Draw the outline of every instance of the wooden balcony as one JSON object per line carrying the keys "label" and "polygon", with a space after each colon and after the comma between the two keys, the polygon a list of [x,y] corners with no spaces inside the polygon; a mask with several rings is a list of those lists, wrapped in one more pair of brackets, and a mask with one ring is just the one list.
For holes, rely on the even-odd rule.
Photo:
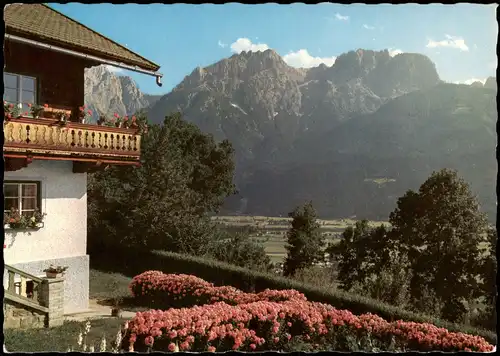
{"label": "wooden balcony", "polygon": [[112,127],[68,122],[63,125],[56,119],[21,117],[4,121],[4,154],[6,166],[5,170],[19,170],[35,159],[46,160],[69,160],[74,162],[73,169],[75,173],[86,171],[111,164],[126,165],[139,165],[141,137],[135,129]]}

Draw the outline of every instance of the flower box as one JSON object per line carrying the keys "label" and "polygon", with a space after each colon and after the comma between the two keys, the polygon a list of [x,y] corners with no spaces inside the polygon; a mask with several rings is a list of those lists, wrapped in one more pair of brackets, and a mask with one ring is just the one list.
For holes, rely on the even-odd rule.
{"label": "flower box", "polygon": [[38,223],[34,226],[27,226],[11,227],[11,224],[4,224],[4,230],[37,230],[44,227],[44,223],[43,222],[39,222],[41,223]]}
{"label": "flower box", "polygon": [[63,114],[67,117],[70,117],[72,114],[72,110],[66,109],[61,109],[50,107],[45,107],[42,116],[45,118],[56,118],[54,117],[58,114]]}
{"label": "flower box", "polygon": [[65,273],[49,272],[47,270],[46,275],[46,277],[49,278],[59,278],[63,276],[64,274]]}
{"label": "flower box", "polygon": [[47,278],[59,278],[63,276],[64,276],[65,271],[69,268],[67,266],[65,267],[61,266],[57,266],[49,265],[51,266],[47,268],[42,271],[46,273]]}

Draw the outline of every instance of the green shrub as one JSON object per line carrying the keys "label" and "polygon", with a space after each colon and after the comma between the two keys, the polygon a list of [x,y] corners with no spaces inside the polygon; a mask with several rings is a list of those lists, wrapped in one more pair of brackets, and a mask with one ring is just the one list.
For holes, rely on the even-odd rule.
{"label": "green shrub", "polygon": [[330,267],[318,266],[314,266],[296,271],[295,275],[291,278],[299,282],[315,285],[321,286],[325,289],[331,291],[337,289],[337,284],[334,279],[332,275],[332,271]]}
{"label": "green shrub", "polygon": [[214,241],[207,248],[207,257],[231,264],[250,269],[264,271],[271,271],[272,267],[271,261],[269,257],[266,253],[264,245],[260,242],[252,239],[248,231],[235,232],[231,233],[223,230],[219,230],[214,238]]}
{"label": "green shrub", "polygon": [[128,276],[134,276],[149,270],[159,270],[165,273],[177,273],[194,275],[219,286],[230,285],[247,292],[258,292],[267,289],[294,289],[304,294],[308,300],[330,304],[338,309],[346,309],[357,315],[368,313],[376,314],[389,321],[399,320],[430,323],[453,331],[482,336],[491,343],[496,344],[496,333],[486,330],[444,321],[428,315],[418,314],[384,303],[360,295],[356,295],[338,290],[332,292],[318,287],[276,275],[250,270],[213,260],[162,251],[155,251],[151,252],[137,249],[115,248],[111,251],[100,251],[91,253],[91,267],[95,269],[122,273]]}

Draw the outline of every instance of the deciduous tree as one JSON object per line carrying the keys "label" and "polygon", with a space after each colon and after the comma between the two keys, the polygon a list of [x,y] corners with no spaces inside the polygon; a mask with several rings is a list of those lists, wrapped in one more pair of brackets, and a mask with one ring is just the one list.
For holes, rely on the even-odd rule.
{"label": "deciduous tree", "polygon": [[182,120],[179,113],[167,117],[162,125],[151,125],[147,133],[142,136],[141,167],[111,167],[103,172],[95,173],[89,180],[88,196],[89,200],[89,226],[91,243],[104,239],[110,244],[125,244],[197,254],[202,253],[214,229],[206,213],[217,211],[226,197],[235,191],[232,183],[234,167],[232,145],[227,141],[216,143],[211,135],[204,134],[194,125]]}
{"label": "deciduous tree", "polygon": [[478,202],[465,181],[457,175],[456,171],[444,169],[434,173],[423,183],[418,192],[409,191],[398,200],[396,209],[390,216],[389,221],[392,227],[389,235],[393,248],[408,256],[413,274],[410,285],[412,299],[417,300],[423,297],[422,291],[426,289],[432,290],[443,303],[442,317],[452,321],[459,321],[465,312],[463,301],[470,297],[471,291],[479,291],[477,267],[481,259],[480,244],[486,240],[487,222],[485,215],[480,212]]}

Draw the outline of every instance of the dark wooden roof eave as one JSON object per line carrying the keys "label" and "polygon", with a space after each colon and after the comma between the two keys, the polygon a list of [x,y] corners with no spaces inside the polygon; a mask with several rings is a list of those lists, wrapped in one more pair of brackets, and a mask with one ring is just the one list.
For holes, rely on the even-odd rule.
{"label": "dark wooden roof eave", "polygon": [[[6,27],[5,33],[25,38],[31,40],[40,42],[49,45],[51,45],[78,52],[89,55],[98,57],[103,59],[117,62],[132,66],[136,66],[142,69],[152,71],[156,71],[161,68],[158,66],[151,66],[128,59],[120,57],[107,53],[98,51],[94,51],[90,49],[78,46],[70,45],[64,42],[58,41],[51,38],[47,38],[43,36],[35,35],[29,33]],[[94,66],[97,62],[91,59],[87,59],[89,66]],[[4,39],[7,41],[9,39]]]}

